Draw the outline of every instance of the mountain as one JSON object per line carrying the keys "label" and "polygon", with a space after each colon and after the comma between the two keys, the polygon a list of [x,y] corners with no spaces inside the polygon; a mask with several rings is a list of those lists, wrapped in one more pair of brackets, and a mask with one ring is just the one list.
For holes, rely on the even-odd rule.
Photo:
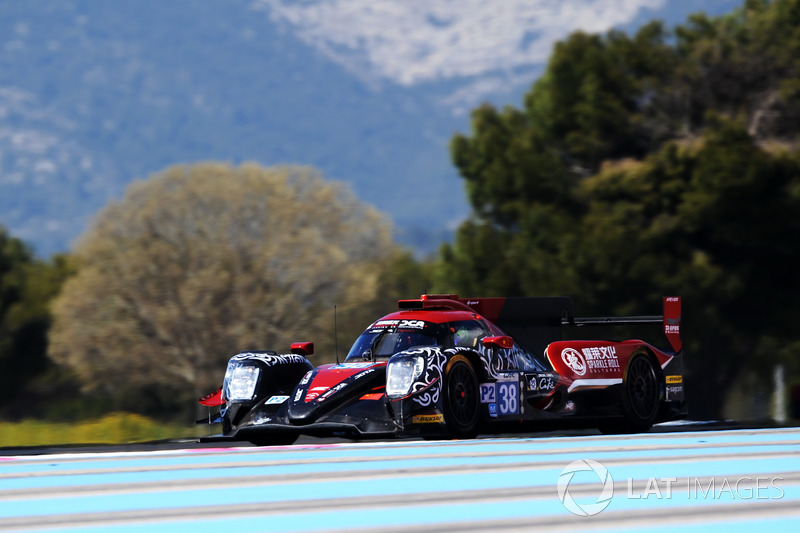
{"label": "mountain", "polygon": [[664,0],[505,0],[500,4],[478,0],[204,0],[116,0],[108,3],[89,0],[28,0],[24,2],[0,2],[0,224],[33,246],[40,257],[67,249],[96,211],[123,194],[126,185],[173,164],[215,160],[238,162],[255,161],[267,166],[286,163],[313,165],[327,178],[348,182],[358,196],[393,218],[399,240],[423,253],[434,250],[469,212],[462,184],[450,162],[447,144],[455,131],[469,131],[468,111],[483,101],[521,106],[522,96],[541,71],[554,41],[574,30],[601,32],[615,26],[630,31],[654,17],[674,25],[696,10],[723,13],[740,4],[731,0],[671,2]]}

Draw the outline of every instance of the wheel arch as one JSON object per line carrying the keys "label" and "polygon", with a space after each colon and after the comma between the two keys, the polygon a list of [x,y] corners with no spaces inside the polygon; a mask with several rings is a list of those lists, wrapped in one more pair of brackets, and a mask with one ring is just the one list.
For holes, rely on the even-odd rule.
{"label": "wheel arch", "polygon": [[465,357],[472,367],[480,383],[487,381],[490,377],[487,370],[488,362],[482,354],[477,351],[469,349],[470,350],[461,350],[449,353],[448,356],[447,363],[443,371],[443,375],[446,373],[450,366],[452,361],[460,355]]}
{"label": "wheel arch", "polygon": [[666,391],[666,380],[664,372],[654,352],[646,346],[641,346],[634,351],[627,359],[623,373],[623,386],[627,381],[629,368],[633,360],[637,357],[642,356],[648,359],[655,371],[659,387],[659,401],[663,403]]}

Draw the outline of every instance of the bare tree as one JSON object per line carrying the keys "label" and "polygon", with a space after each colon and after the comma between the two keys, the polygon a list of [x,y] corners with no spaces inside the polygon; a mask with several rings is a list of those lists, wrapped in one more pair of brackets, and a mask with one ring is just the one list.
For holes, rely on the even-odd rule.
{"label": "bare tree", "polygon": [[315,340],[321,359],[333,360],[332,308],[335,303],[343,312],[371,304],[378,295],[382,267],[396,253],[388,223],[377,212],[357,200],[342,184],[324,181],[311,167],[262,168],[256,165],[203,164],[174,167],[130,186],[123,199],[102,209],[75,248],[79,269],[55,302],[49,356],[74,372],[88,390],[110,392],[165,385],[195,395],[214,389],[221,380],[228,357],[244,349],[274,349],[287,352],[291,341]]}

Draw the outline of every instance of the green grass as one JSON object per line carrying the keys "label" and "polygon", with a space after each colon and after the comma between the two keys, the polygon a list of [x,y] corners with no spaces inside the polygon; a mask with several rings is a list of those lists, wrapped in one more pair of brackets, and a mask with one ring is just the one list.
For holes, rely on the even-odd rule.
{"label": "green grass", "polygon": [[60,423],[35,420],[26,420],[19,422],[0,422],[0,447],[9,447],[74,444],[118,444],[180,438],[192,438],[199,434],[195,427],[184,426],[179,424],[165,424],[140,415],[120,412],[109,414],[101,418],[71,423],[58,422]]}

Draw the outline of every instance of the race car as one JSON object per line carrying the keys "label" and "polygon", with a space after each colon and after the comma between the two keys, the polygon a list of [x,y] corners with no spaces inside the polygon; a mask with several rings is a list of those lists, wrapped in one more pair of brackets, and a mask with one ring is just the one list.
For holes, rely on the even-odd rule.
{"label": "race car", "polygon": [[[537,430],[552,427],[553,423],[597,427],[606,432],[642,432],[656,423],[686,416],[683,386],[682,344],[680,334],[681,298],[664,297],[662,315],[647,316],[576,318],[571,297],[519,298],[461,298],[457,295],[424,294],[418,299],[398,301],[398,310],[372,322],[354,342],[344,361],[314,367],[307,358],[315,350],[312,342],[296,342],[287,355],[271,351],[250,351],[236,354],[229,360],[221,388],[198,401],[220,412],[198,422],[221,423],[223,433],[203,440],[246,440],[260,445],[293,443],[300,434],[351,438],[408,436],[470,438],[484,433]],[[669,347],[660,348],[641,340],[564,340],[564,333],[591,326],[638,326],[648,324],[661,326]]]}

